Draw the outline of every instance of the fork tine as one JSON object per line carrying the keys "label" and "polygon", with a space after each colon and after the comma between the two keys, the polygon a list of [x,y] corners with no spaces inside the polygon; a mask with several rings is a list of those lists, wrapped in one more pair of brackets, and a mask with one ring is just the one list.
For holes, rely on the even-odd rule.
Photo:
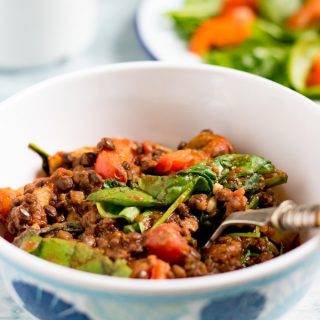
{"label": "fork tine", "polygon": [[220,225],[215,231],[210,238],[202,248],[208,248],[221,234],[227,227],[236,224],[249,225],[266,226],[269,222],[273,213],[276,209],[276,207],[271,207],[273,208],[268,208],[249,211],[243,211],[235,212],[229,215]]}

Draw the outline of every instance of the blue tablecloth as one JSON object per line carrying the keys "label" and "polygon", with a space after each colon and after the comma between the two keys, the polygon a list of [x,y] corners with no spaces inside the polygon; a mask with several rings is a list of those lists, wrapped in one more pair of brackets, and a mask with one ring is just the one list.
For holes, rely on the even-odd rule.
{"label": "blue tablecloth", "polygon": [[[135,34],[133,21],[136,8],[140,0],[100,0],[99,17],[99,26],[97,35],[95,40],[89,48],[73,57],[67,60],[57,62],[49,66],[24,70],[0,71],[0,101],[25,88],[31,85],[59,74],[90,67],[95,66],[119,62],[143,60],[149,60],[148,56],[143,50]],[[305,297],[290,311],[280,320],[320,320],[320,274],[313,286]],[[26,320],[30,319],[11,299],[7,294],[5,290],[0,290],[0,318],[5,320],[16,319]],[[0,280],[0,288],[3,284]]]}

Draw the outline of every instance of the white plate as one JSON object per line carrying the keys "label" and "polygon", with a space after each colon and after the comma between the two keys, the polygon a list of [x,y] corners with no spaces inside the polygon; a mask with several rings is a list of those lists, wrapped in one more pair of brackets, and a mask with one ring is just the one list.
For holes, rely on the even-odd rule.
{"label": "white plate", "polygon": [[184,0],[142,0],[136,15],[136,27],[137,33],[142,45],[151,57],[156,60],[161,60],[173,62],[190,63],[197,63],[201,62],[201,58],[187,51],[186,43],[178,37],[174,30],[172,21],[166,15],[167,12],[178,9],[182,6]]}

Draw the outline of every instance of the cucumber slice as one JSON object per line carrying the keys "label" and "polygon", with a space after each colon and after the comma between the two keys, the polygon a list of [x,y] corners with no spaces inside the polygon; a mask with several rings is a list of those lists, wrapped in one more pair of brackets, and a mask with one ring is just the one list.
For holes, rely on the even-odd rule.
{"label": "cucumber slice", "polygon": [[301,0],[260,0],[259,7],[260,12],[262,16],[271,21],[277,23],[282,23],[285,19],[289,17],[299,9],[303,3],[303,1]]}
{"label": "cucumber slice", "polygon": [[300,92],[308,95],[307,92],[310,91],[310,95],[312,92],[312,95],[317,94],[315,89],[308,89],[306,85],[307,78],[315,58],[320,52],[320,38],[305,38],[299,40],[293,47],[291,51],[289,61],[288,68],[289,80],[293,88]]}

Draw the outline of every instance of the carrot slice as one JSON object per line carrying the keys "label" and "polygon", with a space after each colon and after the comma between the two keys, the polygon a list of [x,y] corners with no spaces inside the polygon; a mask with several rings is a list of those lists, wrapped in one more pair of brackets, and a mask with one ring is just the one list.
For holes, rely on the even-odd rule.
{"label": "carrot slice", "polygon": [[318,55],[315,59],[307,79],[307,86],[310,87],[316,86],[320,86],[320,55]]}
{"label": "carrot slice", "polygon": [[245,7],[237,7],[220,16],[212,18],[201,24],[192,37],[189,46],[191,52],[201,55],[207,52],[210,48],[215,47],[220,48],[232,46],[240,44],[249,38],[252,33],[252,25],[255,19],[255,13],[251,8],[243,6]]}
{"label": "carrot slice", "polygon": [[289,28],[294,29],[302,29],[307,27],[311,25],[318,20],[320,20],[320,0],[308,0],[295,14],[288,19],[287,24]]}
{"label": "carrot slice", "polygon": [[150,279],[166,279],[168,274],[170,271],[170,265],[162,260],[157,258],[153,255],[149,255],[151,256],[148,256],[148,260],[151,265],[150,270]]}

